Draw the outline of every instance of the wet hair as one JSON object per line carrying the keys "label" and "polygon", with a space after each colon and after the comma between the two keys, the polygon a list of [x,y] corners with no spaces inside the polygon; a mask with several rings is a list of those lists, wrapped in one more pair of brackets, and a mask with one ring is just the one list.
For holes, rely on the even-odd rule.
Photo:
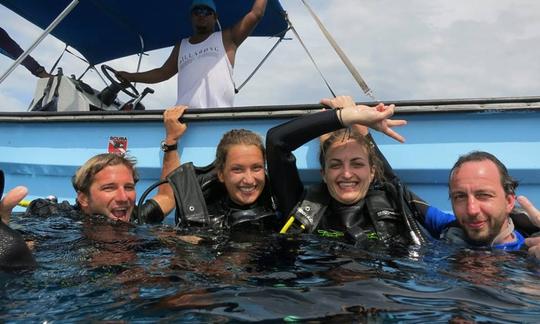
{"label": "wet hair", "polygon": [[265,149],[262,140],[261,136],[257,134],[252,131],[244,129],[234,129],[225,133],[221,139],[217,147],[216,151],[215,166],[216,170],[223,171],[226,161],[227,156],[231,146],[236,145],[254,145],[260,150],[262,154],[263,160],[265,160]]}
{"label": "wet hair", "polygon": [[378,157],[374,149],[373,143],[365,136],[350,128],[344,128],[333,132],[320,144],[319,161],[322,169],[324,170],[326,165],[326,155],[330,147],[334,144],[340,142],[344,142],[351,140],[359,144],[366,149],[368,156],[368,162],[370,167],[374,169],[374,179],[380,180],[384,180],[384,175],[381,161]]}
{"label": "wet hair", "polygon": [[478,162],[488,160],[494,163],[499,171],[500,181],[505,193],[514,195],[515,191],[518,186],[518,182],[510,176],[506,167],[502,162],[493,155],[487,152],[481,151],[473,151],[464,155],[460,156],[450,171],[449,178],[449,184],[451,181],[451,179],[455,171],[462,166],[465,162]]}
{"label": "wet hair", "polygon": [[133,178],[135,183],[140,179],[135,168],[136,160],[132,157],[123,156],[111,153],[103,153],[95,156],[91,158],[78,169],[72,178],[72,184],[76,192],[81,192],[87,194],[89,194],[90,187],[94,180],[96,174],[108,166],[123,165],[132,171]]}

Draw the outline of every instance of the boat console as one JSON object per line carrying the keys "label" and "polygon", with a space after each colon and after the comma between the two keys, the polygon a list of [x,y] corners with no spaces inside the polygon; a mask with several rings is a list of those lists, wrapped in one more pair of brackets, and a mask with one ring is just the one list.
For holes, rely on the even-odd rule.
{"label": "boat console", "polygon": [[[28,111],[56,111],[60,112],[79,111],[114,111],[145,110],[145,107],[140,102],[147,94],[155,92],[151,88],[147,88],[140,94],[132,84],[126,81],[118,81],[113,78],[114,70],[106,65],[102,65],[102,70],[107,78],[111,81],[110,85],[99,91],[73,76],[69,77],[63,75],[60,69],[57,75],[46,78],[39,79],[37,85],[32,102],[30,104]],[[121,91],[133,98],[126,102],[123,102],[118,99],[118,94]]]}

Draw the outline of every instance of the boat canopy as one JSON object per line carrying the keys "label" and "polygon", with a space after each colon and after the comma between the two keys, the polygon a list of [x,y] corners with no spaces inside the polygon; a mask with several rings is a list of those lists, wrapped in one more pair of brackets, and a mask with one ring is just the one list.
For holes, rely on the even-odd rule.
{"label": "boat canopy", "polygon": [[[76,7],[53,29],[51,34],[80,52],[92,65],[118,58],[174,45],[181,39],[192,35],[192,29],[189,11],[191,0],[161,0],[157,1],[137,0],[80,0]],[[1,4],[38,26],[45,29],[73,0],[44,1],[40,0],[0,0]],[[258,25],[252,36],[269,36],[281,37],[286,33],[288,26],[283,8],[278,0],[269,0],[264,18]],[[236,0],[215,0],[220,24],[224,29],[231,26],[250,10],[254,1]]]}

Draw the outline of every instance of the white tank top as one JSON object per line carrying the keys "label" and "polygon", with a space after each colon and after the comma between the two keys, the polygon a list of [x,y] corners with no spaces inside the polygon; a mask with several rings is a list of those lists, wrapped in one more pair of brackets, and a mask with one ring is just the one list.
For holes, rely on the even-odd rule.
{"label": "white tank top", "polygon": [[222,38],[221,31],[212,33],[204,42],[196,44],[190,44],[188,38],[182,39],[179,51],[178,62],[178,94],[177,105],[186,105],[191,108],[204,108],[227,107],[233,106],[234,96],[233,69],[226,54]]}

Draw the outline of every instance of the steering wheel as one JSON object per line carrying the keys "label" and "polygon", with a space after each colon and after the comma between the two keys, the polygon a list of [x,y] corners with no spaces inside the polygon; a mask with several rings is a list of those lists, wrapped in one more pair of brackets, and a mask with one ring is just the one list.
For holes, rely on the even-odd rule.
{"label": "steering wheel", "polygon": [[124,79],[119,79],[116,75],[116,70],[107,65],[101,64],[101,69],[103,73],[111,83],[124,93],[133,98],[136,98],[140,95],[138,91],[132,83]]}

